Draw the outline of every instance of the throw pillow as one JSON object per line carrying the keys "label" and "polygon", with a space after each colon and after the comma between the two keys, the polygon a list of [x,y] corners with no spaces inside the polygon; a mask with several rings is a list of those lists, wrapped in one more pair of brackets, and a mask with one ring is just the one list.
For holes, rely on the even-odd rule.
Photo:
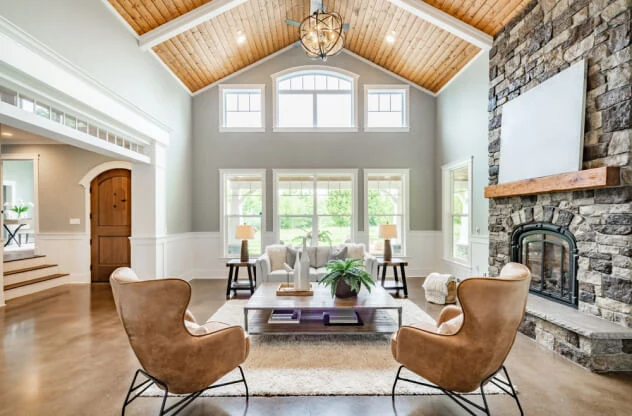
{"label": "throw pillow", "polygon": [[266,248],[266,252],[270,260],[271,271],[284,270],[283,264],[286,262],[286,255],[287,247],[283,245],[272,245],[267,247]]}
{"label": "throw pillow", "polygon": [[329,252],[330,248],[325,246],[326,247],[322,247],[319,246],[315,247],[309,247],[307,248],[310,266],[310,267],[317,268],[323,267],[329,260]]}
{"label": "throw pillow", "polygon": [[296,260],[298,253],[298,249],[293,248],[288,246],[287,248],[286,257],[286,261],[285,259],[286,264],[290,265],[293,267],[296,261]]}
{"label": "throw pillow", "polygon": [[346,244],[347,250],[347,257],[351,259],[360,259],[364,260],[364,256],[365,250],[364,244]]}
{"label": "throw pillow", "polygon": [[347,253],[348,249],[345,245],[344,247],[342,247],[337,250],[333,248],[329,251],[329,261],[340,260],[345,260],[347,257]]}
{"label": "throw pillow", "polygon": [[460,329],[463,323],[463,313],[441,324],[437,329],[437,333],[445,335],[453,335],[457,333]]}

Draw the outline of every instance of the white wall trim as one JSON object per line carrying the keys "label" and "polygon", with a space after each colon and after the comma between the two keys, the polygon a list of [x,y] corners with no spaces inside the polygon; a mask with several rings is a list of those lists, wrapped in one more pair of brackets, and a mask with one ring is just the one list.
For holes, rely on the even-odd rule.
{"label": "white wall trim", "polygon": [[493,37],[443,11],[436,8],[422,1],[414,0],[387,0],[396,6],[466,41],[480,48],[488,50],[492,48]]}
{"label": "white wall trim", "polygon": [[444,91],[458,78],[477,60],[485,53],[488,53],[489,51],[482,48],[478,53],[457,72],[453,77],[448,80],[448,82],[443,85],[437,93],[437,96],[441,95],[443,91]]}
{"label": "white wall trim", "polygon": [[89,188],[92,180],[101,174],[107,171],[115,169],[123,169],[132,170],[132,165],[130,162],[122,161],[109,161],[98,165],[89,170],[82,178],[78,183],[85,188]]}
{"label": "white wall trim", "polygon": [[147,139],[168,144],[171,129],[129,101],[123,98],[106,87],[97,80],[47,46],[0,15],[0,60],[21,72],[66,95],[70,96],[86,106],[108,116],[126,126],[133,131],[137,131]]}
{"label": "white wall trim", "polygon": [[377,64],[349,50],[345,48],[342,51],[347,54],[370,66],[383,72],[390,76],[411,86],[424,93],[429,95],[433,97],[437,97],[437,94],[407,79]]}

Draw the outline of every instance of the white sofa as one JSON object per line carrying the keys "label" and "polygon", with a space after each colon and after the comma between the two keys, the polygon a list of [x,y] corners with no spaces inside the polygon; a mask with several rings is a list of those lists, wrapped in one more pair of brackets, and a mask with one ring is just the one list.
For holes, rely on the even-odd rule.
{"label": "white sofa", "polygon": [[[317,281],[323,277],[327,271],[325,265],[330,259],[332,254],[337,253],[346,246],[347,252],[346,258],[361,258],[364,263],[366,271],[375,279],[376,270],[376,258],[367,252],[364,244],[355,244],[347,243],[339,246],[328,247],[328,246],[308,247],[308,255],[310,255],[310,281]],[[278,282],[293,281],[294,274],[292,269],[288,270],[287,266],[293,267],[294,264],[288,264],[288,246],[282,245],[272,245],[266,247],[264,254],[257,259],[256,264],[257,279],[262,282]],[[298,252],[303,251],[299,247]]]}

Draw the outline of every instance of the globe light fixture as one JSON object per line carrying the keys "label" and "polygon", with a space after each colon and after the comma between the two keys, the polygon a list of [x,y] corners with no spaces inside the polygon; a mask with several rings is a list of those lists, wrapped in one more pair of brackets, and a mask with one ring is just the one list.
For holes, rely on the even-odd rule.
{"label": "globe light fixture", "polygon": [[340,53],[344,46],[344,26],[342,17],[336,12],[325,12],[322,8],[317,10],[312,14],[304,19],[300,25],[299,30],[299,37],[301,45],[309,57],[326,61],[329,56],[334,56]]}

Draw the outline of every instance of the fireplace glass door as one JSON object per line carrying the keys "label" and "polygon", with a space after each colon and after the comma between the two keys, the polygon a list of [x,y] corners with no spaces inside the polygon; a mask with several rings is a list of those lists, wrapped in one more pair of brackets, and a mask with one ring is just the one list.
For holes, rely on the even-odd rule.
{"label": "fireplace glass door", "polygon": [[532,274],[530,291],[535,293],[565,303],[576,305],[576,258],[577,252],[574,240],[569,232],[559,232],[546,229],[541,225],[538,229],[524,229],[514,233],[513,260],[524,264],[530,269]]}

